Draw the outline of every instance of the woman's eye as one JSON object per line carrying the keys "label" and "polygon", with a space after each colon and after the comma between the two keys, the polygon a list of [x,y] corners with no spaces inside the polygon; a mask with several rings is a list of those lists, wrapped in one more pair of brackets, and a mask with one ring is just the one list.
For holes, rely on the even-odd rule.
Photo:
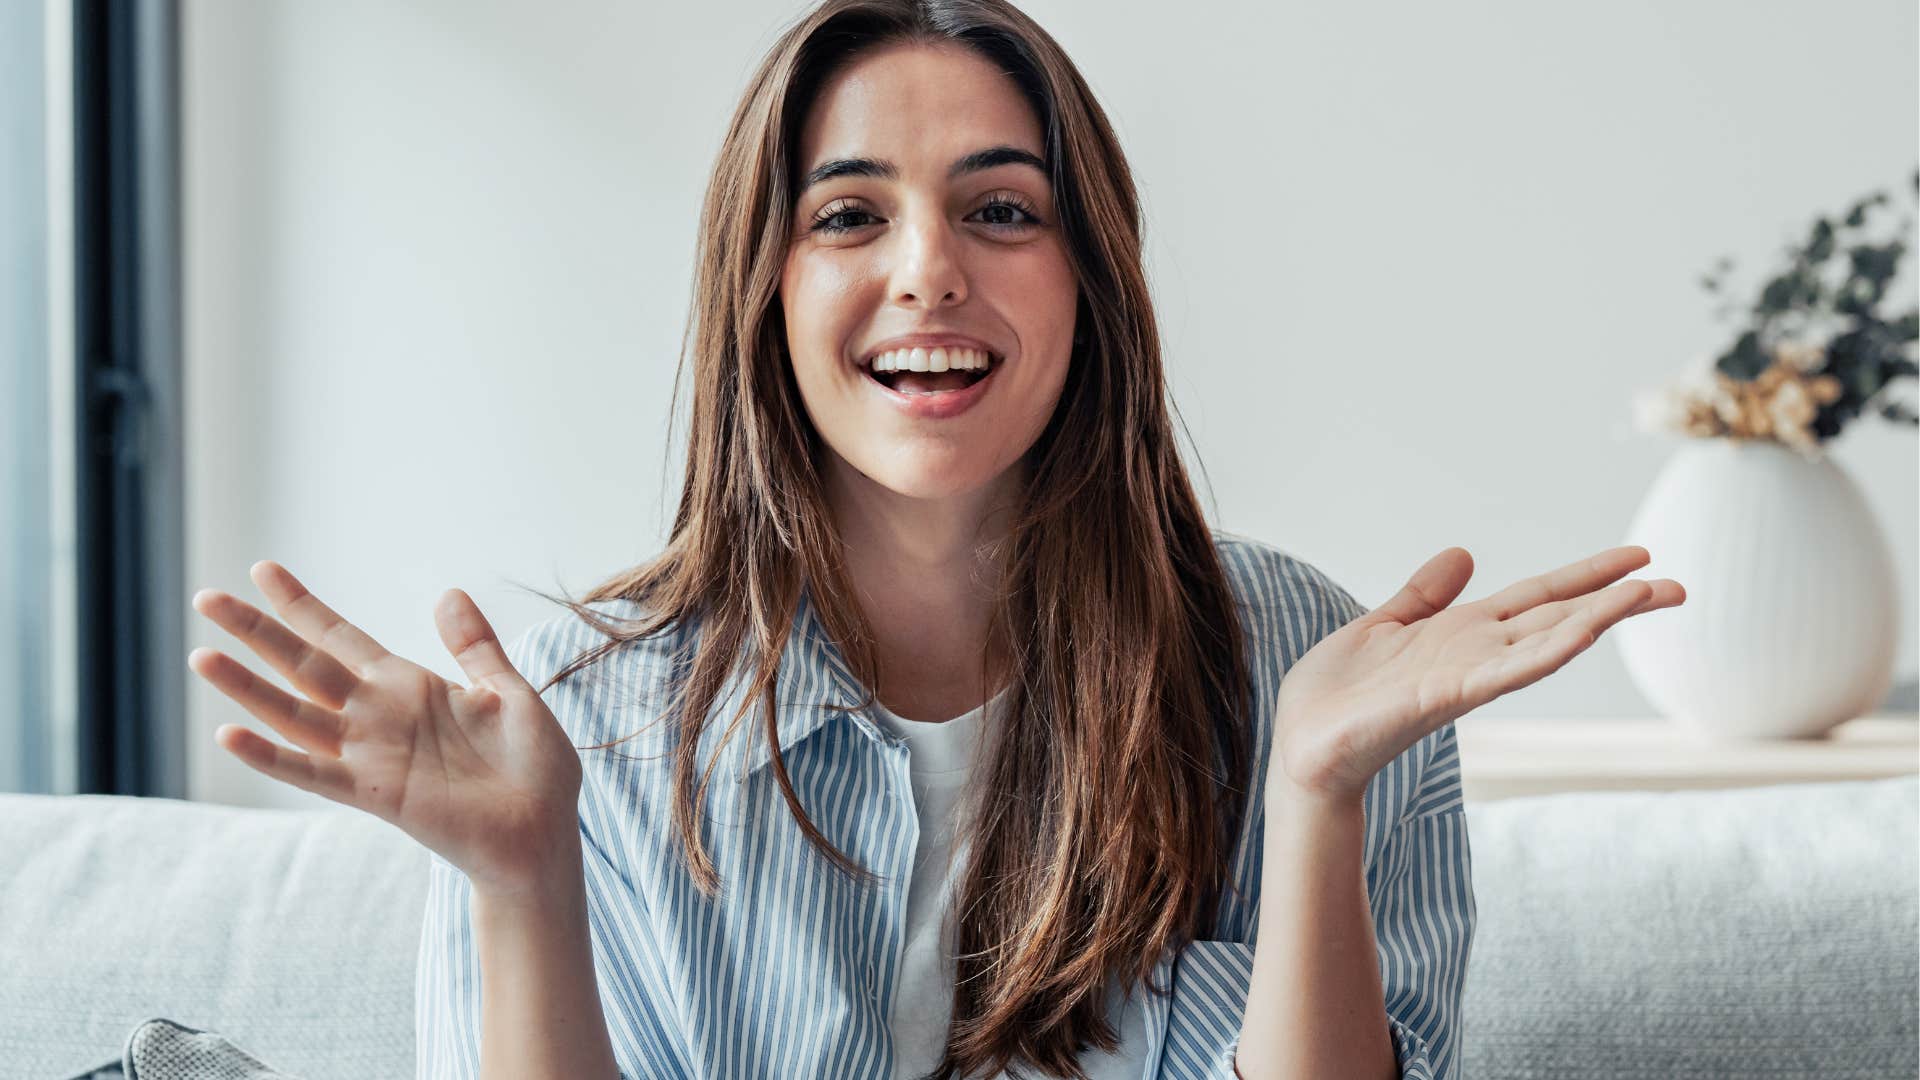
{"label": "woman's eye", "polygon": [[858,225],[837,225],[833,223],[839,219],[850,216],[867,216],[865,211],[854,208],[836,208],[831,206],[815,219],[812,230],[833,233],[852,231]]}
{"label": "woman's eye", "polygon": [[[981,208],[980,213],[996,212],[996,219],[987,223],[1000,228],[1021,229],[1041,224],[1040,220],[1030,207],[1021,200],[1002,196],[993,198]],[[1018,220],[1003,221],[997,218],[997,211],[1012,211],[1017,214],[1024,214],[1028,220],[1023,222]]]}
{"label": "woman's eye", "polygon": [[[993,216],[986,224],[1001,230],[1021,230],[1042,224],[1033,209],[1022,200],[1002,196],[992,198],[974,213]],[[839,234],[862,228],[862,222],[847,223],[843,219],[872,217],[862,209],[835,204],[829,206],[814,219],[810,231]],[[1014,215],[1024,215],[1028,220],[1007,220],[1002,216],[1006,211]]]}

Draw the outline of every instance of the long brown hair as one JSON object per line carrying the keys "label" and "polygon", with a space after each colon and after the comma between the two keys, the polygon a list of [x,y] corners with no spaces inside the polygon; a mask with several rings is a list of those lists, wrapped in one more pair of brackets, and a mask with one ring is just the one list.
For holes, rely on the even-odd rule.
{"label": "long brown hair", "polygon": [[[1210,933],[1251,782],[1249,679],[1231,590],[1175,444],[1158,337],[1142,262],[1142,219],[1130,171],[1104,111],[1054,38],[1003,0],[827,0],[788,27],[756,69],[730,123],[705,192],[690,315],[692,410],[684,481],[669,543],[654,560],[605,580],[579,601],[552,597],[608,637],[555,673],[543,690],[632,641],[678,627],[699,626],[698,644],[671,704],[673,820],[693,882],[710,898],[721,886],[695,820],[719,754],[694,783],[696,748],[717,697],[739,665],[753,674],[721,746],[758,701],[773,774],[803,834],[831,864],[871,886],[879,878],[826,840],[797,799],[777,742],[775,677],[803,588],[863,687],[878,685],[874,637],[851,592],[844,549],[823,493],[820,438],[798,400],[777,293],[796,195],[798,130],[823,81],[860,52],[894,43],[957,44],[983,54],[1012,78],[1040,118],[1060,229],[1080,286],[1077,344],[1058,407],[1024,462],[1030,482],[1001,548],[994,630],[1010,647],[1006,723],[989,732],[966,831],[971,855],[957,889],[955,998],[946,1052],[934,1077],[996,1073],[1018,1058],[1052,1077],[1085,1077],[1074,1060],[1086,1045],[1115,1051],[1119,1038],[1105,1017],[1107,987],[1149,984],[1159,954]],[[584,605],[617,600],[638,603],[642,617],[612,621]],[[675,401],[689,356],[683,337]]]}

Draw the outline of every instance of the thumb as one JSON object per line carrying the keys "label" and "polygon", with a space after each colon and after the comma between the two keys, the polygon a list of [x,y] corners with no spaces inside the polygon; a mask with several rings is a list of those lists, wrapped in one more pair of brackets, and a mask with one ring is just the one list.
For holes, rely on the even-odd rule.
{"label": "thumb", "polygon": [[1455,546],[1444,550],[1430,559],[1415,572],[1404,587],[1388,601],[1377,609],[1374,614],[1384,614],[1403,624],[1419,621],[1447,608],[1456,600],[1472,576],[1474,565],[1471,554],[1462,547]]}
{"label": "thumb", "polygon": [[511,664],[491,625],[468,594],[456,587],[442,594],[434,609],[436,625],[442,641],[473,685],[490,685],[496,691],[509,685],[526,686],[526,681]]}

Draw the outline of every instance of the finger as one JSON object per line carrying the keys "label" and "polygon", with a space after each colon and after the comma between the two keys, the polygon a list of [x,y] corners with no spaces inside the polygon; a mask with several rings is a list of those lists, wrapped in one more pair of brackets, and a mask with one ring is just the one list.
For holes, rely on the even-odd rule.
{"label": "finger", "polygon": [[250,576],[282,618],[307,641],[324,649],[358,672],[391,655],[378,642],[344,619],[311,593],[285,568],[270,560],[263,560],[250,567]]}
{"label": "finger", "polygon": [[1534,673],[1528,682],[1533,682],[1558,671],[1568,661],[1592,647],[1607,629],[1627,617],[1651,595],[1651,585],[1637,578],[1618,584],[1589,600],[1532,642],[1520,642],[1515,651],[1527,658],[1522,670]]}
{"label": "finger", "polygon": [[1574,657],[1592,646],[1606,629],[1626,616],[1651,597],[1651,587],[1647,582],[1636,579],[1605,590],[1549,629],[1502,651],[1504,663],[1495,666],[1495,697],[1531,684],[1561,668]]}
{"label": "finger", "polygon": [[[1502,623],[1508,645],[1519,643],[1534,635],[1551,629],[1565,620],[1585,612],[1597,598],[1606,593],[1588,595],[1541,605]],[[1666,579],[1648,582],[1637,579],[1611,587],[1616,589],[1641,584],[1649,586],[1646,595],[1622,617],[1677,605],[1685,600],[1685,591],[1676,580]]]}
{"label": "finger", "polygon": [[338,710],[362,681],[359,676],[325,651],[289,630],[285,625],[240,598],[216,589],[203,589],[192,597],[192,607],[245,643],[304,694],[327,708]]}
{"label": "finger", "polygon": [[1653,593],[1628,615],[1637,615],[1664,608],[1681,606],[1686,600],[1687,596],[1684,586],[1672,579],[1661,579],[1650,583],[1653,588]]}
{"label": "finger", "polygon": [[274,779],[339,802],[351,805],[355,787],[350,773],[343,762],[323,760],[277,744],[238,724],[225,724],[216,729],[215,739],[218,744],[254,769]]}
{"label": "finger", "polygon": [[189,653],[188,664],[193,671],[297,746],[336,759],[340,756],[343,736],[343,721],[336,713],[289,694],[258,676],[244,665],[212,648],[201,647]]}
{"label": "finger", "polygon": [[1473,574],[1474,564],[1471,554],[1463,547],[1454,546],[1444,550],[1430,559],[1414,573],[1400,591],[1379,607],[1368,613],[1368,617],[1383,616],[1403,624],[1410,624],[1429,617],[1451,605],[1458,597]]}
{"label": "finger", "polygon": [[1588,648],[1605,631],[1630,615],[1654,597],[1655,591],[1652,584],[1642,579],[1631,579],[1605,589],[1590,597],[1563,626],[1561,631],[1580,642],[1580,649]]}
{"label": "finger", "polygon": [[1644,547],[1632,545],[1610,549],[1547,573],[1514,583],[1487,598],[1483,603],[1502,621],[1547,603],[1583,596],[1615,581],[1650,562],[1650,555]]}
{"label": "finger", "polygon": [[489,687],[497,691],[509,688],[527,688],[529,684],[512,665],[489,622],[468,594],[454,587],[442,595],[435,608],[435,620],[443,643],[473,684]]}

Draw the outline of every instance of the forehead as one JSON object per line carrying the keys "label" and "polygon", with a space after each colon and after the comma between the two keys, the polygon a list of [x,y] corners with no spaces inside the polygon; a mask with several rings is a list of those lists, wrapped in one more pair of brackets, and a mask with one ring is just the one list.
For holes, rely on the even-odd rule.
{"label": "forehead", "polygon": [[1008,144],[1041,154],[1042,136],[1038,119],[1010,76],[976,52],[958,45],[896,45],[866,53],[836,72],[823,85],[802,124],[799,155],[806,170],[825,159],[865,155],[894,159],[906,172],[935,171],[941,176],[955,157],[985,145]]}

